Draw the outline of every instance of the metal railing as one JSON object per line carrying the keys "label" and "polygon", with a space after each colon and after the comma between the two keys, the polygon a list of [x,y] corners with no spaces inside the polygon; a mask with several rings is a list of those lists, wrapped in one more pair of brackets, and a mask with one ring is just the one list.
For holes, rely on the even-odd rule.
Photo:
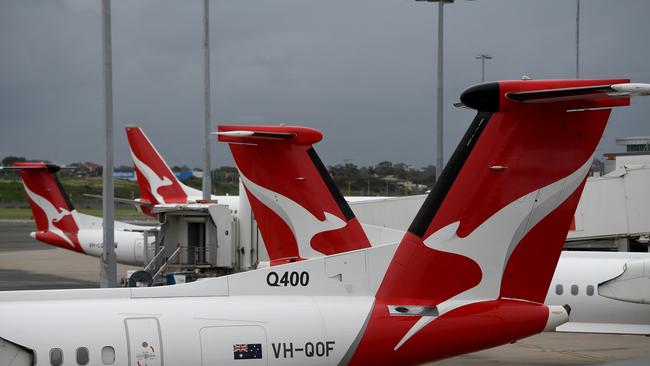
{"label": "metal railing", "polygon": [[[156,281],[155,280],[160,274],[164,272],[168,265],[171,260],[180,252],[181,248],[179,245],[169,258],[160,266],[158,270],[152,277],[153,280]],[[159,253],[161,253],[165,251],[164,247]]]}

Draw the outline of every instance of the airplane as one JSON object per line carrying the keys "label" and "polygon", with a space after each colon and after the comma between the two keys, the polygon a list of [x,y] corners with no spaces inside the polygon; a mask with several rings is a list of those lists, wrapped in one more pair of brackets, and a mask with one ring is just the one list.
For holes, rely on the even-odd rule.
{"label": "airplane", "polygon": [[[219,141],[228,142],[254,213],[272,264],[290,260],[301,260],[366,248],[372,245],[398,245],[390,242],[397,230],[360,224],[319,158],[313,146],[322,139],[321,131],[299,126],[252,126],[220,125],[217,133]],[[637,283],[619,280],[619,285],[636,294],[636,300],[624,300],[617,294],[606,295],[599,284],[614,279],[625,271],[626,267],[646,263],[650,269],[650,253],[574,252],[562,251],[544,303],[549,304],[566,303],[572,307],[571,320],[556,329],[560,332],[613,333],[650,335],[650,294],[643,296]],[[383,232],[390,240],[369,240],[368,236]]]}
{"label": "airplane", "polygon": [[[27,196],[34,218],[37,230],[29,234],[36,240],[65,249],[96,257],[101,257],[103,250],[103,222],[102,218],[84,214],[77,212],[55,173],[61,170],[59,166],[37,162],[19,162],[10,167],[3,167],[4,170],[14,170],[20,173]],[[144,246],[144,231],[156,229],[146,226],[134,225],[118,221],[114,221],[115,233],[115,250],[116,260],[120,263],[131,265],[143,265],[145,259]],[[150,243],[148,250],[153,251],[154,236],[150,236],[146,242]]]}
{"label": "airplane", "polygon": [[398,246],[379,246],[169,287],[0,292],[0,359],[15,365],[31,365],[37,360],[55,365],[74,360],[79,364],[160,365],[206,365],[213,364],[380,365],[419,364],[504,344],[554,328],[568,321],[570,307],[543,304],[594,154],[613,107],[629,105],[629,97],[650,91],[650,85],[642,85],[640,93],[627,79],[604,80],[515,80],[481,84],[468,88],[461,96],[462,104],[478,112],[445,169]]}

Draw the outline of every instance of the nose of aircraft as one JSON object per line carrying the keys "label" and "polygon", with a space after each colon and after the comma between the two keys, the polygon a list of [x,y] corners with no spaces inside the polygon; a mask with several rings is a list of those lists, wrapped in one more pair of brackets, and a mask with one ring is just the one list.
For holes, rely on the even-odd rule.
{"label": "nose of aircraft", "polygon": [[32,238],[36,239],[36,232],[30,232],[30,234],[29,234]]}

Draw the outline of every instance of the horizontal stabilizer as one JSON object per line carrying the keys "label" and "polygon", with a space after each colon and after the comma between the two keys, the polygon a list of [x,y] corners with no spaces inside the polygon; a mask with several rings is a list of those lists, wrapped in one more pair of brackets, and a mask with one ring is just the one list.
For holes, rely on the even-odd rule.
{"label": "horizontal stabilizer", "polygon": [[263,141],[286,141],[293,145],[310,145],[319,142],[322,138],[322,134],[320,131],[310,128],[298,126],[246,126],[222,125],[217,132],[212,133],[218,136],[218,141],[233,143],[257,143]]}
{"label": "horizontal stabilizer", "polygon": [[294,138],[297,135],[294,133],[286,133],[254,131],[229,131],[225,132],[214,132],[214,134],[221,136],[235,137],[244,138],[272,139],[281,139],[281,140]]}
{"label": "horizontal stabilizer", "polygon": [[630,83],[624,83],[620,84],[615,84],[592,86],[527,91],[506,93],[506,97],[510,100],[527,103],[546,103],[576,100],[592,101],[596,101],[629,97],[634,96],[650,95],[650,84]]}
{"label": "horizontal stabilizer", "polygon": [[12,166],[0,166],[0,170],[16,171],[37,170],[47,170],[52,173],[56,173],[62,169],[73,169],[71,168],[63,168],[60,166],[53,164],[47,164],[42,162],[28,163],[20,163],[16,165]]}

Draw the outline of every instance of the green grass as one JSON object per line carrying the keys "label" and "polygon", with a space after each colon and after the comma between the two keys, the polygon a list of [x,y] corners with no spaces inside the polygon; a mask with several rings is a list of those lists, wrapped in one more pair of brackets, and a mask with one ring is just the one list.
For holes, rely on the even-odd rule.
{"label": "green grass", "polygon": [[[102,178],[85,178],[61,177],[60,181],[75,207],[79,212],[95,216],[102,217],[101,199],[87,197],[83,194],[102,195]],[[33,218],[24,189],[22,181],[17,177],[0,179],[0,219],[7,219],[28,220]],[[115,197],[128,198],[139,197],[137,181],[114,180]],[[146,218],[133,207],[120,204],[115,207],[115,218]],[[222,183],[216,182],[216,194],[238,194],[238,185],[233,183]],[[201,190],[201,180],[193,177],[187,184]]]}
{"label": "green grass", "polygon": [[[86,208],[101,207],[101,199],[87,197],[83,194],[102,195],[102,182],[101,178],[81,178],[61,177],[60,181],[68,195],[77,209]],[[0,205],[7,207],[27,207],[27,199],[22,182],[18,177],[11,179],[4,179],[0,178]],[[133,181],[119,180],[114,180],[115,197],[126,198],[136,198],[140,196],[137,182]],[[238,195],[238,184],[234,183],[219,182],[215,182],[215,194],[220,195],[230,194],[231,195]],[[196,178],[191,178],[186,184],[200,190],[201,188],[201,180]]]}
{"label": "green grass", "polygon": [[[32,211],[28,208],[0,208],[0,220],[28,220],[33,219]],[[134,208],[130,208],[116,207],[115,212],[115,217],[118,218],[149,218],[141,214]],[[79,212],[90,215],[102,217],[102,209],[83,209],[78,209]]]}
{"label": "green grass", "polygon": [[[63,187],[75,205],[82,207],[84,204],[101,205],[101,200],[85,197],[84,194],[102,195],[102,182],[101,178],[66,178],[60,178]],[[21,179],[0,179],[0,203],[21,203],[19,206],[24,206],[22,203],[26,205],[27,200]],[[114,183],[116,197],[130,198],[139,196],[137,183],[132,181],[119,180],[115,180]]]}
{"label": "green grass", "polygon": [[[100,217],[102,216],[101,199],[87,197],[83,194],[102,195],[102,178],[88,178],[60,177],[60,181],[75,207],[79,212]],[[0,178],[0,219],[27,220],[34,219],[20,178],[17,175],[13,177]],[[114,180],[115,197],[128,198],[139,197],[137,181]],[[115,217],[120,219],[131,218],[147,218],[133,207],[120,204],[115,207]],[[234,183],[223,183],[215,182],[216,194],[238,194],[238,185]],[[201,190],[201,179],[192,178],[187,184]]]}

